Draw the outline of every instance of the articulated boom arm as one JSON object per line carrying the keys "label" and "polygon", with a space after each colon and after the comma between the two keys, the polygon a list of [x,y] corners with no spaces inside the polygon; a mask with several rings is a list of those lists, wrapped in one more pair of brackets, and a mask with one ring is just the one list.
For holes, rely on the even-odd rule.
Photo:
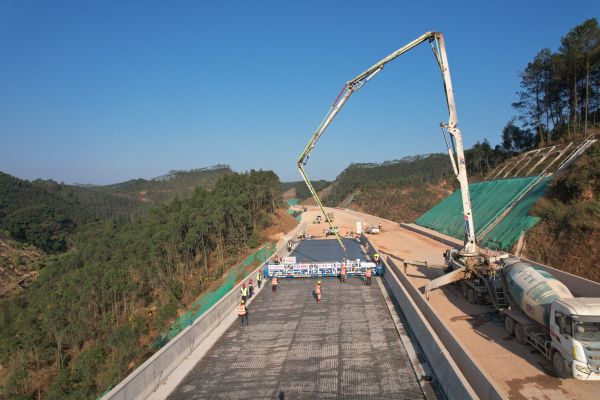
{"label": "articulated boom arm", "polygon": [[[466,169],[461,132],[457,126],[458,122],[452,85],[443,36],[441,32],[427,32],[421,36],[384,58],[345,84],[341,91],[298,159],[297,163],[299,171],[329,224],[333,228],[332,224],[317,194],[309,180],[303,167],[306,163],[316,143],[337,114],[353,93],[357,91],[366,83],[381,71],[386,64],[427,40],[432,46],[433,52],[439,65],[442,74],[449,115],[449,122],[440,124],[445,137],[449,155],[454,172],[460,184],[461,190],[465,225],[466,243],[462,252],[470,255],[476,253],[477,251]],[[346,250],[338,234],[335,234],[344,251]],[[445,134],[446,130],[449,134],[451,145],[449,144]]]}

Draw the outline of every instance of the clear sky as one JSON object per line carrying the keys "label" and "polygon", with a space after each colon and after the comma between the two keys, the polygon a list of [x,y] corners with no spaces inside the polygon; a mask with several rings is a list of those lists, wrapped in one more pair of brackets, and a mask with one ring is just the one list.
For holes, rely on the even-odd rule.
{"label": "clear sky", "polygon": [[[514,113],[510,106],[519,87],[518,73],[543,46],[556,50],[563,35],[587,18],[600,17],[600,1],[365,1],[120,1],[0,0],[0,170],[27,179],[48,178],[69,183],[107,184],[140,177],[151,178],[173,169],[193,169],[223,162],[236,170],[273,169],[283,181],[298,180],[295,161],[344,83],[381,58],[430,29],[444,32],[455,91],[459,121],[467,147],[484,138],[498,144],[502,128]],[[438,122],[447,121],[441,78],[429,46],[424,44],[388,65],[383,72],[354,95],[317,146],[307,166],[310,177],[332,179],[351,162],[378,162],[415,154],[445,151]]]}

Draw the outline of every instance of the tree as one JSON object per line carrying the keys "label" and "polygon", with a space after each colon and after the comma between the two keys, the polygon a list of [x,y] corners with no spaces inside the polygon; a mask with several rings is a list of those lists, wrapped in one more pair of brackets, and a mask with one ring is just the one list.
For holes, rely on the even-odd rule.
{"label": "tree", "polygon": [[600,103],[600,30],[596,19],[589,19],[569,31],[561,40],[559,51],[554,53],[548,48],[541,49],[520,73],[521,89],[517,92],[518,100],[512,104],[519,113],[518,117],[524,128],[533,130],[537,136],[537,143],[547,144],[552,140],[570,136],[581,131],[587,134],[590,116],[595,126]]}
{"label": "tree", "polygon": [[514,124],[515,120],[511,119],[504,127],[502,133],[502,147],[508,152],[518,152],[530,149],[536,145],[536,136],[528,129],[523,129]]}

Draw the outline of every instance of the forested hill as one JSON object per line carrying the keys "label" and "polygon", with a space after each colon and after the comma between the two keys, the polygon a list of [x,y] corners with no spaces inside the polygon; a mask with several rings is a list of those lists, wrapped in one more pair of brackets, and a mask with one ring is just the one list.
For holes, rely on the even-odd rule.
{"label": "forested hill", "polygon": [[80,185],[69,185],[49,180],[37,180],[30,182],[0,172],[0,229],[9,233],[16,240],[34,245],[48,252],[61,252],[67,250],[68,236],[76,227],[93,221],[110,219],[127,220],[140,213],[148,211],[152,205],[165,203],[177,198],[184,199],[189,197],[197,186],[207,189],[212,189],[221,177],[233,173],[228,166],[218,165],[213,167],[186,171],[171,171],[166,175],[149,180],[138,179],[108,186]]}
{"label": "forested hill", "polygon": [[[340,205],[361,210],[366,212],[400,222],[412,222],[439,201],[455,190],[458,185],[447,154],[430,154],[406,157],[400,160],[390,161],[379,164],[352,164],[337,177],[329,194],[325,199],[328,206]],[[465,151],[468,172],[472,182],[503,160],[510,154],[497,145],[494,149],[485,139],[482,143],[478,142],[470,149]]]}
{"label": "forested hill", "polygon": [[[391,219],[403,221],[413,219],[416,214],[425,210],[441,196],[453,190],[451,184],[453,177],[448,157],[442,154],[427,155],[410,157],[399,160],[385,162],[381,164],[352,164],[348,167],[337,177],[329,194],[324,200],[328,206],[336,206],[343,202],[345,207],[355,208],[372,214]],[[440,194],[434,193],[441,190]]]}
{"label": "forested hill", "polygon": [[[296,199],[304,200],[312,196],[305,182],[303,181],[295,181],[291,182],[282,182],[281,185],[282,191],[285,192],[292,188],[296,188]],[[311,182],[315,190],[319,192],[329,186],[332,182],[324,180],[320,180],[316,181]]]}
{"label": "forested hill", "polygon": [[51,181],[43,181],[39,180],[32,182],[22,180],[4,173],[0,172],[0,229],[9,233],[11,237],[21,242],[32,244],[45,251],[53,253],[66,251],[67,247],[69,234],[78,226],[100,219],[114,218],[119,219],[129,218],[137,211],[146,207],[142,202],[121,197],[89,188],[85,188],[61,184]]}
{"label": "forested hill", "polygon": [[81,227],[69,238],[73,243],[69,251],[50,260],[34,282],[18,296],[1,304],[0,335],[0,398],[35,399],[39,394],[46,399],[93,399],[118,382],[156,350],[154,344],[166,332],[168,324],[213,282],[221,277],[224,270],[242,255],[263,242],[265,228],[271,224],[276,209],[282,206],[280,184],[277,176],[271,171],[253,171],[246,174],[233,173],[222,176],[210,192],[198,186],[190,198],[154,207],[150,212],[136,217],[129,221],[98,221]]}
{"label": "forested hill", "polygon": [[177,197],[181,199],[189,197],[196,187],[200,186],[208,190],[212,189],[223,175],[234,173],[228,165],[216,165],[212,167],[188,170],[171,171],[165,175],[148,180],[144,179],[136,179],[116,184],[104,186],[97,186],[95,188],[104,192],[110,193],[129,198],[148,202],[156,204],[170,201]]}

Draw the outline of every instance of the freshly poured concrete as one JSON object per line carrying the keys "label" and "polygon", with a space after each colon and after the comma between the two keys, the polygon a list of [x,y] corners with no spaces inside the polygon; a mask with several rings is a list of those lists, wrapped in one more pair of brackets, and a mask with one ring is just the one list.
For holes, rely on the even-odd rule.
{"label": "freshly poured concrete", "polygon": [[[237,320],[169,397],[169,399],[276,399],[280,396],[286,399],[333,398],[358,399],[418,399],[424,396],[406,351],[401,342],[378,284],[374,281],[371,287],[364,286],[357,278],[350,279],[345,286],[335,278],[322,279],[322,302],[317,304],[312,294],[316,281],[312,279],[281,280],[276,296],[272,294],[270,287],[260,293],[249,309],[249,326],[241,328]],[[339,245],[333,240],[330,245]]]}
{"label": "freshly poured concrete", "polygon": [[[344,257],[344,253],[338,241],[332,236],[326,239],[312,240],[309,239],[300,241],[294,245],[293,251],[290,255],[296,257],[296,261],[300,263],[306,263],[327,262],[342,261]],[[352,260],[358,259],[365,261],[366,259],[360,244],[355,239],[345,238],[341,238],[347,251],[347,259]]]}

